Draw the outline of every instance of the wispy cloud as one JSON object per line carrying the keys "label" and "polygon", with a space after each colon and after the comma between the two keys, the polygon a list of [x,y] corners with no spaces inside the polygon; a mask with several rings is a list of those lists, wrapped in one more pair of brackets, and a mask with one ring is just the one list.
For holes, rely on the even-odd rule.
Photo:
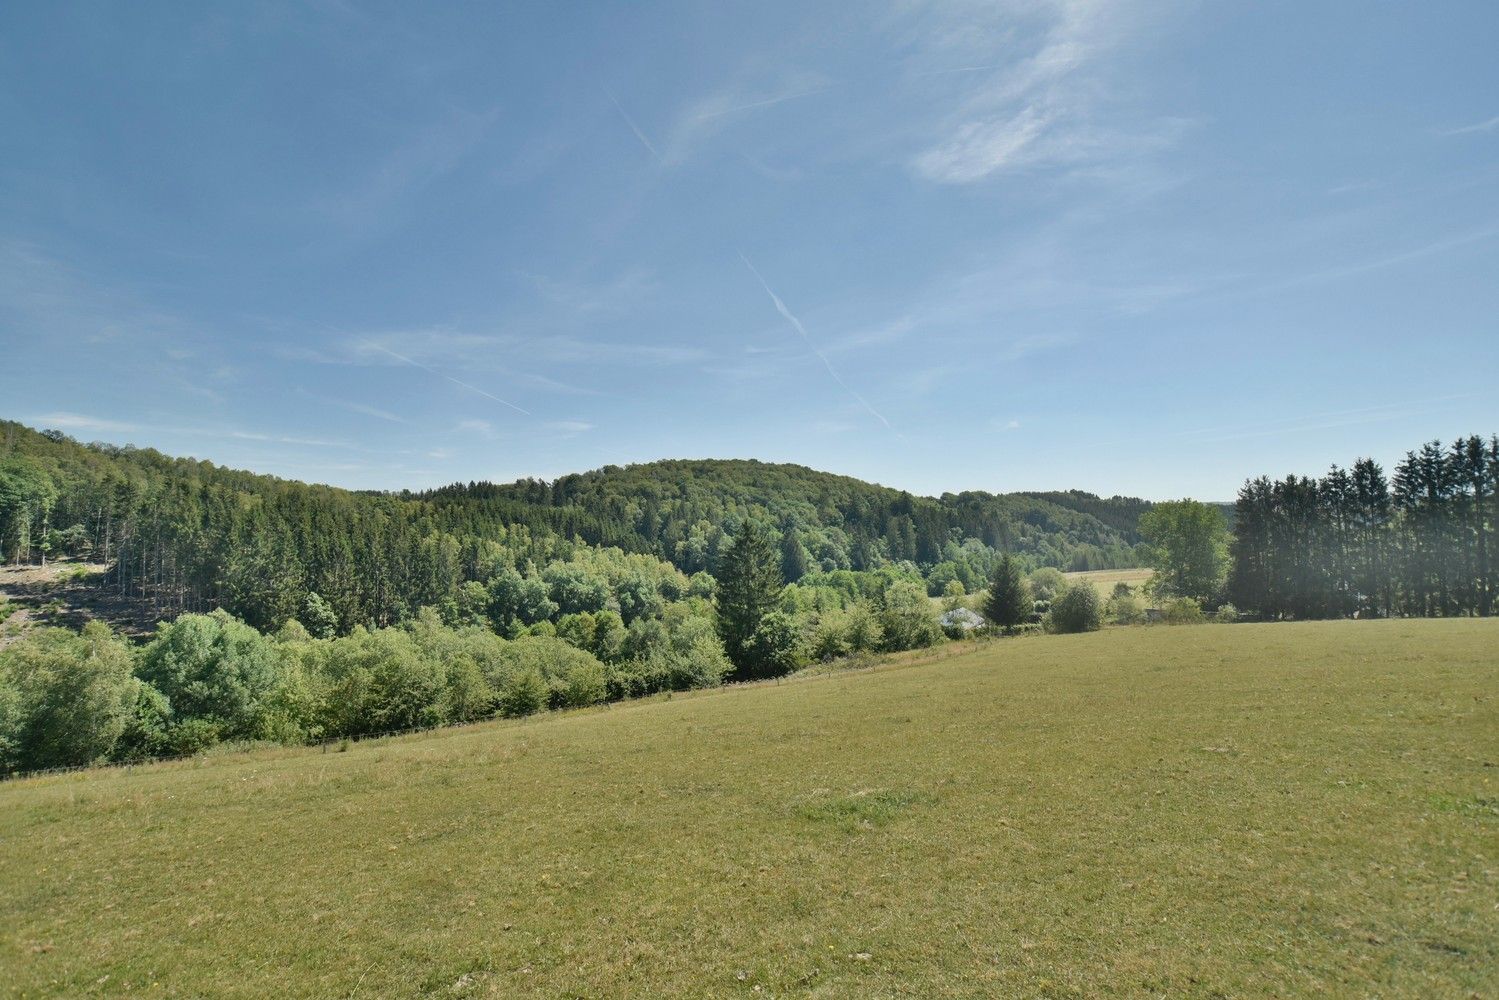
{"label": "wispy cloud", "polygon": [[[235,430],[219,432],[223,436],[240,440],[288,444],[324,448],[357,449],[354,445],[347,442],[327,439],[311,438]],[[215,433],[210,430],[203,433]]]}
{"label": "wispy cloud", "polygon": [[390,224],[417,195],[450,174],[479,147],[499,117],[500,108],[491,108],[478,114],[453,108],[441,117],[414,130],[394,137],[387,153],[359,178],[341,178],[335,192],[325,197],[317,207],[351,231],[362,231]]}
{"label": "wispy cloud", "polygon": [[1099,123],[1109,95],[1109,54],[1135,35],[1141,9],[1162,4],[1102,0],[1003,0],[979,3],[946,1],[917,6],[923,11],[921,48],[960,55],[976,48],[1013,57],[984,65],[922,71],[912,76],[961,75],[977,81],[941,121],[942,136],[913,158],[912,167],[921,176],[940,183],[971,183],[1005,171],[1041,165],[1076,165],[1117,162],[1121,157],[1159,146],[1181,125],[1177,122],[1161,122],[1124,128]]}
{"label": "wispy cloud", "polygon": [[1450,403],[1473,398],[1474,394],[1464,393],[1417,400],[1394,401],[1372,406],[1321,412],[1219,427],[1199,428],[1178,432],[1174,436],[1190,438],[1201,443],[1214,443],[1295,434],[1307,431],[1366,425],[1411,417],[1448,409]]}
{"label": "wispy cloud", "polygon": [[584,314],[616,313],[635,307],[644,299],[660,290],[660,284],[655,274],[645,268],[633,267],[606,279],[594,281],[559,278],[527,271],[517,271],[518,275],[534,286],[547,302]]}
{"label": "wispy cloud", "polygon": [[1494,131],[1499,128],[1499,116],[1495,116],[1484,121],[1439,131],[1440,136],[1454,136]]}
{"label": "wispy cloud", "polygon": [[55,411],[26,418],[27,424],[45,429],[110,433],[130,432],[138,429],[137,425],[66,411]]}
{"label": "wispy cloud", "polygon": [[785,71],[769,82],[749,77],[713,91],[689,103],[678,113],[669,131],[661,159],[665,165],[675,166],[684,162],[695,148],[716,133],[734,124],[735,120],[785,104],[823,94],[841,86],[838,82],[830,80],[820,74],[800,71]]}
{"label": "wispy cloud", "polygon": [[371,350],[380,352],[408,365],[420,369],[525,415],[531,415],[530,411],[497,396],[485,390],[416,361],[404,355],[383,346],[365,341],[362,343]]}
{"label": "wispy cloud", "polygon": [[278,352],[285,358],[325,364],[366,365],[414,364],[428,368],[443,366],[474,372],[493,372],[548,388],[575,393],[593,393],[590,389],[558,381],[554,377],[518,371],[510,366],[515,357],[550,364],[657,366],[699,362],[708,355],[703,348],[687,345],[600,341],[564,335],[492,333],[474,333],[441,327],[421,329],[352,334],[316,347],[284,347]]}
{"label": "wispy cloud", "polygon": [[777,311],[795,330],[822,364],[833,381],[887,428],[891,428],[890,422],[839,375],[823,352],[816,346],[800,320],[788,308],[778,295],[774,292],[760,273],[742,252],[740,258],[754,275],[771,299]]}
{"label": "wispy cloud", "polygon": [[304,388],[298,390],[300,395],[320,403],[344,409],[357,414],[399,424],[409,424],[408,420],[391,412],[360,402],[335,398],[311,392]]}

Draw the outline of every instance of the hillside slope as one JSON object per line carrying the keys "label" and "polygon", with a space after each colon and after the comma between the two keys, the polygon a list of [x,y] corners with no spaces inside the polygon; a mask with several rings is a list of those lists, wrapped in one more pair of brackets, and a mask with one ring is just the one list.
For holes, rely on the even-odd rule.
{"label": "hillside slope", "polygon": [[261,629],[276,629],[300,612],[313,592],[330,605],[341,631],[411,620],[421,607],[454,602],[467,582],[485,583],[509,569],[529,577],[603,547],[646,558],[648,575],[667,579],[680,572],[718,572],[720,556],[747,519],[761,523],[783,549],[788,581],[813,571],[892,569],[939,592],[949,579],[980,587],[999,551],[1017,553],[1025,563],[1080,570],[1138,565],[1137,535],[1121,527],[1143,502],[1059,493],[1055,498],[967,493],[927,498],[800,467],[745,461],[670,461],[565,476],[553,483],[467,484],[424,493],[363,493],[294,482],[131,447],[81,443],[61,434],[0,421],[0,561],[34,563],[63,554],[109,565],[108,583],[120,596],[140,599],[162,616],[222,607]]}
{"label": "hillside slope", "polygon": [[461,508],[500,502],[572,514],[586,521],[612,525],[619,532],[635,536],[631,544],[670,560],[684,571],[711,570],[725,534],[731,535],[745,518],[763,514],[774,529],[796,534],[815,569],[872,568],[885,562],[907,560],[928,566],[954,557],[953,547],[967,537],[992,548],[1027,555],[1037,564],[1076,570],[1128,567],[1139,564],[1137,521],[1149,502],[1130,498],[1102,498],[1078,491],[1048,494],[966,492],[931,498],[793,464],[707,459],[658,461],[564,476],[550,483],[527,479],[512,484],[458,484],[423,495],[427,499]]}
{"label": "hillside slope", "polygon": [[691,696],[517,724],[492,724],[330,753],[282,751],[0,786],[0,971],[17,995],[540,996],[1467,996],[1499,993],[1499,889],[1493,857],[1499,726],[1492,686],[1499,643],[1495,622],[1469,619],[1156,628],[999,642],[938,662]]}

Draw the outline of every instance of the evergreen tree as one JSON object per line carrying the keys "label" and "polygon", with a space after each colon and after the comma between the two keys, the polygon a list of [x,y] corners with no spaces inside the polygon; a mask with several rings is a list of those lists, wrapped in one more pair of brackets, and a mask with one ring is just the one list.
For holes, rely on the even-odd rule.
{"label": "evergreen tree", "polygon": [[984,606],[984,614],[989,623],[1009,632],[1026,620],[1033,611],[1033,603],[1029,588],[1018,565],[1010,555],[1006,554],[1000,560],[993,572]]}
{"label": "evergreen tree", "polygon": [[795,583],[808,573],[808,560],[806,551],[793,528],[788,527],[783,533],[781,543],[781,573],[785,583]]}
{"label": "evergreen tree", "polygon": [[746,521],[723,558],[716,601],[718,613],[718,630],[738,680],[755,676],[758,668],[755,637],[765,616],[776,609],[783,585],[780,573],[778,555],[768,536],[751,521]]}

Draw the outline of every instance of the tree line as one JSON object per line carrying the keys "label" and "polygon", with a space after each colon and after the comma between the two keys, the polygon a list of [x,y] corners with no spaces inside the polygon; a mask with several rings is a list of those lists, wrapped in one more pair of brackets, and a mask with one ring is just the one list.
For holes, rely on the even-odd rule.
{"label": "tree line", "polygon": [[1379,464],[1365,457],[1346,469],[1335,466],[1321,479],[1293,476],[1276,481],[1262,477],[1246,482],[1236,501],[1227,596],[1237,607],[1264,619],[1297,618],[1491,615],[1496,603],[1495,531],[1499,526],[1499,438],[1471,435],[1444,446],[1436,440],[1406,454],[1388,479]]}

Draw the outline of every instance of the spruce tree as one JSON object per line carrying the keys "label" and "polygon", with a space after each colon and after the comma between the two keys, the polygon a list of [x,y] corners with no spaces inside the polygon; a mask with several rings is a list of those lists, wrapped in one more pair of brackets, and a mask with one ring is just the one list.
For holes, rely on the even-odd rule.
{"label": "spruce tree", "polygon": [[751,522],[746,521],[724,557],[720,571],[717,595],[718,629],[728,655],[735,668],[736,680],[754,676],[757,664],[755,637],[763,618],[777,607],[782,587],[778,554],[769,537]]}
{"label": "spruce tree", "polygon": [[794,583],[808,573],[808,561],[806,552],[793,528],[788,527],[782,535],[781,548],[781,570],[784,583]]}
{"label": "spruce tree", "polygon": [[1028,586],[1020,569],[1011,556],[1006,554],[997,563],[990,581],[989,590],[984,607],[984,613],[990,624],[1009,632],[1028,618],[1034,608]]}

